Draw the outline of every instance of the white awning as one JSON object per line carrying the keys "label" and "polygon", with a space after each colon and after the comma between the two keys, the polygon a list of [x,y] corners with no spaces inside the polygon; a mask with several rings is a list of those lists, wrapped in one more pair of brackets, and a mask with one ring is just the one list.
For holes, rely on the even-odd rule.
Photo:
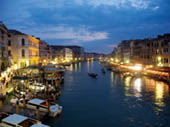
{"label": "white awning", "polygon": [[42,124],[35,124],[30,127],[50,127],[50,126]]}
{"label": "white awning", "polygon": [[32,104],[39,105],[44,102],[46,101],[39,99],[35,98],[33,99],[28,101],[28,103]]}
{"label": "white awning", "polygon": [[27,117],[16,114],[12,114],[14,115],[11,115],[3,119],[2,122],[9,123],[15,125],[17,125],[22,122],[26,120],[27,119],[29,119]]}

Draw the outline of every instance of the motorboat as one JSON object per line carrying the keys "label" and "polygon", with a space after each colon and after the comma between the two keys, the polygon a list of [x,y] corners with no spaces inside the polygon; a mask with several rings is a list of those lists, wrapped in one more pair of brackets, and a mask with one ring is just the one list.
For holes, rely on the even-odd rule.
{"label": "motorboat", "polygon": [[42,124],[40,121],[36,120],[33,119],[28,117],[17,114],[13,114],[8,116],[7,117],[2,119],[0,125],[0,127],[50,127],[50,126]]}
{"label": "motorboat", "polygon": [[[57,104],[53,102],[49,102],[46,100],[39,99],[37,98],[33,98],[35,99],[26,100],[26,102],[25,107],[27,108],[36,110],[37,108],[38,107],[39,107],[39,111],[45,112],[49,112],[49,116],[54,117],[55,117],[60,114],[61,114],[62,110],[62,106],[60,106]],[[17,100],[19,99],[11,99],[11,100],[10,102],[14,105],[18,104],[17,103],[18,100],[19,102],[19,106],[22,107],[24,106],[24,100],[22,99]]]}
{"label": "motorboat", "polygon": [[99,74],[93,73],[88,73],[88,75],[94,78],[96,78],[98,75]]}

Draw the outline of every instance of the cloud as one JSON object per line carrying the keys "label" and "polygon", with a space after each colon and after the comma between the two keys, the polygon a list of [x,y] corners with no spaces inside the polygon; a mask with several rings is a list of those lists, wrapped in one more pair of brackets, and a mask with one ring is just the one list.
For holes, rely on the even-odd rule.
{"label": "cloud", "polygon": [[[75,42],[83,42],[99,40],[103,40],[108,39],[108,33],[104,32],[94,31],[90,31],[88,27],[82,26],[78,27],[74,27],[66,25],[61,25],[57,26],[48,26],[48,30],[47,28],[46,30],[47,26],[45,27],[41,27],[41,29],[39,28],[32,29],[29,31],[26,32],[31,33],[36,35],[34,36],[39,36],[43,39],[62,39],[71,40]],[[33,31],[34,31],[34,33],[30,32]]]}
{"label": "cloud", "polygon": [[132,7],[138,9],[144,9],[148,8],[151,3],[155,1],[156,0],[74,0],[74,2],[80,5],[87,4],[91,5],[95,7],[101,6],[102,5],[109,6],[113,6],[117,8],[125,7],[123,8]]}
{"label": "cloud", "polygon": [[159,9],[161,7],[157,6],[156,6],[151,10],[155,11]]}

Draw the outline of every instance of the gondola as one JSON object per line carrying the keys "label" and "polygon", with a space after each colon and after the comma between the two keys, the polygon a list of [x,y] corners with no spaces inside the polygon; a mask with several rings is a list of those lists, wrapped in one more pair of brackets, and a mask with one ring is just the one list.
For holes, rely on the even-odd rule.
{"label": "gondola", "polygon": [[96,78],[98,75],[99,74],[93,73],[88,73],[88,75],[94,78]]}

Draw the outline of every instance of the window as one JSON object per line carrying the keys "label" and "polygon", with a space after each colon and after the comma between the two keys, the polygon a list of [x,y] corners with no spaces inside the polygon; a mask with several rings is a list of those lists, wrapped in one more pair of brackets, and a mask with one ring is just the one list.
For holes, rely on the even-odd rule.
{"label": "window", "polygon": [[25,50],[23,48],[21,53],[22,55],[22,57],[25,57]]}
{"label": "window", "polygon": [[8,46],[11,46],[11,40],[8,40]]}
{"label": "window", "polygon": [[168,59],[166,58],[164,58],[164,63],[168,63]]}
{"label": "window", "polygon": [[11,55],[11,51],[9,49],[8,54],[10,57]]}
{"label": "window", "polygon": [[8,35],[9,39],[11,36],[9,33]]}
{"label": "window", "polygon": [[164,48],[164,54],[167,54],[168,52],[168,48]]}
{"label": "window", "polygon": [[22,46],[25,46],[25,39],[22,39]]}

